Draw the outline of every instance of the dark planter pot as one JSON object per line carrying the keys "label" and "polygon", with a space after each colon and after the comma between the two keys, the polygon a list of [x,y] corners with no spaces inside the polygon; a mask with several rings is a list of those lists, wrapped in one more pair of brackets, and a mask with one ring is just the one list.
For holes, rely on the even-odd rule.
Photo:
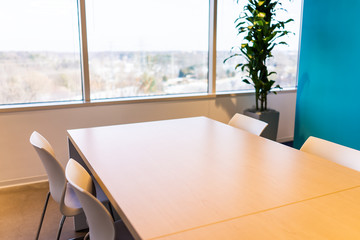
{"label": "dark planter pot", "polygon": [[261,135],[263,137],[276,141],[277,137],[278,128],[279,122],[279,112],[275,110],[271,109],[261,112],[254,109],[246,109],[243,114],[251,117],[268,123],[268,125],[264,130]]}

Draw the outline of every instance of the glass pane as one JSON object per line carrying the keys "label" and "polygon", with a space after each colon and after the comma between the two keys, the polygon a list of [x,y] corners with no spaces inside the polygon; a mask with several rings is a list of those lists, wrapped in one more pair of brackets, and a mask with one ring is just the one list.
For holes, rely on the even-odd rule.
{"label": "glass pane", "polygon": [[[246,76],[247,72],[242,72],[241,69],[235,70],[236,65],[243,62],[245,58],[239,57],[231,59],[225,63],[222,62],[239,48],[236,48],[241,45],[243,35],[238,37],[234,22],[242,11],[247,1],[241,1],[237,4],[237,0],[218,0],[217,39],[217,77],[216,88],[218,92],[224,91],[241,90],[254,89],[251,85],[242,82],[242,78]],[[293,18],[294,22],[288,24],[286,29],[296,34],[290,35],[280,39],[289,43],[289,47],[280,45],[276,46],[273,52],[273,57],[268,62],[269,72],[275,71],[278,74],[270,76],[282,87],[285,88],[292,87],[296,87],[296,79],[298,55],[301,7],[301,1],[280,0],[283,8],[287,9],[287,12],[279,11],[276,16],[280,20],[284,20],[289,18]]]}
{"label": "glass pane", "polygon": [[139,0],[135,1],[121,0],[91,0],[86,2],[91,94],[91,99],[174,94],[207,92],[208,58],[208,40],[209,2],[205,0]]}
{"label": "glass pane", "polygon": [[0,0],[0,30],[1,34],[0,43],[0,104],[27,103],[72,100],[81,100],[81,79],[78,26],[77,13],[77,3],[73,0]]}

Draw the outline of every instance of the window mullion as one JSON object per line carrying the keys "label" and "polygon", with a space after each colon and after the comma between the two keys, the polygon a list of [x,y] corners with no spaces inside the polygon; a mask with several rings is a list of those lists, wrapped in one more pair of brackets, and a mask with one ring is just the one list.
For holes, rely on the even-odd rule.
{"label": "window mullion", "polygon": [[90,85],[89,70],[88,55],[87,38],[86,23],[85,4],[85,0],[78,0],[79,12],[79,18],[80,40],[81,51],[82,73],[82,90],[83,98],[84,102],[90,102]]}
{"label": "window mullion", "polygon": [[216,94],[216,42],[217,12],[217,0],[210,0],[210,11],[209,32],[209,61],[208,65],[209,69],[208,86],[208,93],[211,94]]}

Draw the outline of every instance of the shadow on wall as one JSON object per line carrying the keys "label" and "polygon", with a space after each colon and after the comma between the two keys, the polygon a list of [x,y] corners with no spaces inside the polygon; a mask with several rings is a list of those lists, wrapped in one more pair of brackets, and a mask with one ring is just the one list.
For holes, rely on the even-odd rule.
{"label": "shadow on wall", "polygon": [[227,123],[235,113],[242,113],[245,109],[253,107],[253,98],[254,98],[253,94],[241,94],[243,95],[239,95],[232,97],[228,97],[228,95],[223,96],[219,95],[217,96],[215,100],[215,104],[217,111],[221,111],[227,113],[225,114],[221,114],[224,118],[219,120],[226,123]]}
{"label": "shadow on wall", "polygon": [[306,113],[304,107],[305,106],[312,103],[308,103],[307,101],[309,101],[303,93],[304,93],[304,89],[308,89],[310,85],[310,77],[308,73],[305,73],[301,75],[303,76],[299,76],[298,85],[296,110],[295,119],[294,141],[293,145],[294,147],[295,148],[300,149],[303,144],[307,139],[310,135],[310,132],[306,129],[305,124],[300,124],[299,116],[304,116],[307,114],[312,114],[310,113]]}

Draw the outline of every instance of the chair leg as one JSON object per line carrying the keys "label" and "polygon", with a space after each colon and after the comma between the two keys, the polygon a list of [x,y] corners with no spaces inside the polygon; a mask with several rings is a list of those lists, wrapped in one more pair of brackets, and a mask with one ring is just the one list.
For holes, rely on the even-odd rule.
{"label": "chair leg", "polygon": [[84,236],[83,240],[88,240],[89,238],[89,232]]}
{"label": "chair leg", "polygon": [[61,219],[57,235],[57,238],[55,239],[59,240],[60,238],[61,232],[63,227],[64,221],[65,223],[66,216],[63,215]]}
{"label": "chair leg", "polygon": [[40,233],[42,225],[44,218],[48,203],[50,195],[50,192],[48,192],[46,198],[42,214],[40,222],[38,229],[37,234],[35,239],[38,240],[39,238]]}

